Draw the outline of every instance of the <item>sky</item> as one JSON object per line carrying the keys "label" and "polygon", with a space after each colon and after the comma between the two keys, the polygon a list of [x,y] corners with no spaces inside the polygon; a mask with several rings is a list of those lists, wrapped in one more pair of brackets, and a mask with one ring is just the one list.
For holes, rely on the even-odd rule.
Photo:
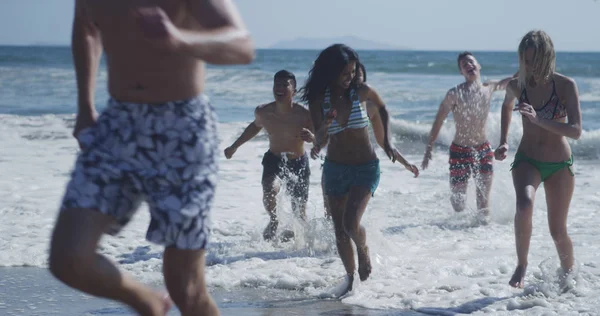
{"label": "sky", "polygon": [[[258,48],[267,48],[279,41],[300,37],[317,38],[333,38],[341,36],[352,35],[365,39],[411,49],[428,50],[515,51],[521,37],[530,29],[542,29],[550,35],[557,51],[600,51],[600,0],[412,0],[235,0]],[[40,44],[69,45],[74,4],[74,0],[0,0],[0,45],[21,45]]]}

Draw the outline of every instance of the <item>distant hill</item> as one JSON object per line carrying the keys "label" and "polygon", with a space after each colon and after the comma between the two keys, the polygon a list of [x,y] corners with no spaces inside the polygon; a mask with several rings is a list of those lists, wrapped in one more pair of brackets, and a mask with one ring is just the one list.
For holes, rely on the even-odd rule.
{"label": "distant hill", "polygon": [[409,50],[409,48],[396,46],[388,44],[364,39],[354,36],[342,36],[344,37],[321,38],[307,38],[301,37],[290,40],[286,40],[278,42],[270,47],[270,49],[311,49],[320,50],[336,43],[343,43],[357,50]]}

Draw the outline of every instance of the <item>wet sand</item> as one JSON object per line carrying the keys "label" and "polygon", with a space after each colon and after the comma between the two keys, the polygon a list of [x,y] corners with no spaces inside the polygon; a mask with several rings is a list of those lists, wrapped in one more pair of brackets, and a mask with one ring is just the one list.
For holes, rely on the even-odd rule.
{"label": "wet sand", "polygon": [[[59,282],[51,275],[47,269],[20,267],[0,268],[0,315],[53,315],[70,316],[93,315],[111,316],[116,315],[136,315],[133,311],[121,304],[83,294],[68,287]],[[212,289],[211,293],[218,305],[222,315],[242,316],[311,315],[342,316],[340,315],[367,316],[400,315],[405,316],[420,315],[424,314],[408,310],[374,310],[343,304],[340,300],[332,299],[321,299],[310,297],[303,293],[283,290],[272,290],[243,288],[230,291]],[[168,314],[170,316],[181,315],[174,306]]]}

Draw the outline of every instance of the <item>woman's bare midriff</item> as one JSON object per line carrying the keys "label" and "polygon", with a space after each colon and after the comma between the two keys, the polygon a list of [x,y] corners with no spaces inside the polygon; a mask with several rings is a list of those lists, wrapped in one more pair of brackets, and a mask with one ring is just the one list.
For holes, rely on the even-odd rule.
{"label": "woman's bare midriff", "polygon": [[566,137],[555,134],[533,124],[527,120],[523,118],[523,136],[518,147],[517,152],[521,152],[530,158],[545,162],[562,162],[570,159],[571,155],[571,149]]}
{"label": "woman's bare midriff", "polygon": [[329,142],[327,152],[327,159],[336,163],[350,165],[360,165],[376,159],[377,157],[370,141],[367,127],[360,129],[347,129],[342,131],[337,134],[329,135]]}

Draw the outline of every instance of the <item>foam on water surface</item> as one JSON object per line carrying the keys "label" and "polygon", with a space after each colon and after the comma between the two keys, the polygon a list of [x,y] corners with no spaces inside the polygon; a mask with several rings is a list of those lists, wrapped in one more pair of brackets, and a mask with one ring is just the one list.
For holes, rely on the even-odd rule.
{"label": "foam on water surface", "polygon": [[[382,173],[380,185],[361,222],[366,227],[373,271],[366,282],[355,281],[354,289],[342,298],[342,303],[378,309],[411,310],[426,314],[445,315],[469,314],[512,315],[592,315],[600,309],[599,230],[600,218],[598,212],[600,173],[598,160],[575,160],[576,187],[569,216],[569,231],[574,243],[577,268],[567,291],[561,289],[556,252],[548,230],[543,186],[538,191],[533,221],[533,232],[525,290],[513,289],[507,285],[516,263],[513,229],[515,199],[509,169],[511,156],[504,162],[496,162],[490,224],[481,226],[476,217],[473,186],[469,188],[469,205],[464,214],[454,214],[449,201],[447,153],[442,141],[428,169],[415,179],[404,168],[387,160],[379,149]],[[256,289],[298,293],[305,297],[315,297],[335,287],[343,280],[344,270],[336,251],[331,223],[325,220],[320,182],[322,161],[311,160],[310,196],[307,212],[309,225],[302,225],[295,220],[287,196],[279,196],[280,227],[294,230],[295,238],[288,242],[264,242],[261,235],[269,219],[262,206],[261,172],[260,160],[267,148],[266,139],[262,136],[240,148],[231,160],[220,158],[220,180],[212,215],[213,230],[207,256],[207,282],[211,288],[223,290]],[[17,116],[0,116],[0,143],[2,147],[0,189],[0,267],[26,266],[45,267],[50,235],[62,194],[77,151],[76,143],[71,137],[72,117],[56,116],[27,117]],[[106,236],[101,243],[100,252],[120,263],[121,267],[143,281],[157,285],[162,284],[161,264],[162,248],[144,241],[149,215],[144,204],[123,232],[115,237]],[[242,123],[220,124],[222,149],[229,145],[246,125]],[[422,157],[417,146],[401,137],[396,137],[396,144],[402,150],[415,146],[415,153],[406,155],[411,162],[420,163]],[[395,121],[393,129],[399,136],[401,128],[417,134],[423,131],[408,128],[400,121]]]}

